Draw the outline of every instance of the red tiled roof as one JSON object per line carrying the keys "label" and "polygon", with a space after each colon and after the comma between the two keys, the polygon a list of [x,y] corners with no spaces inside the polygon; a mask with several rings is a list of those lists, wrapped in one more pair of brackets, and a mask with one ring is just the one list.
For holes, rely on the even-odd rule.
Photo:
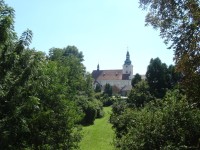
{"label": "red tiled roof", "polygon": [[128,80],[129,78],[129,74],[122,74],[122,70],[94,70],[92,73],[92,77],[96,80]]}

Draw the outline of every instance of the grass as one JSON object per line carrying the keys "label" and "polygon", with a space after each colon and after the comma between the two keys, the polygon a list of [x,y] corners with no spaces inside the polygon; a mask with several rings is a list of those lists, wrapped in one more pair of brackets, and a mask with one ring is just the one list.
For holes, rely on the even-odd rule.
{"label": "grass", "polygon": [[109,119],[111,111],[111,107],[104,107],[104,110],[105,114],[103,118],[97,119],[95,120],[94,125],[83,127],[83,138],[80,144],[80,149],[83,150],[114,150],[114,145],[112,145],[113,140],[114,136],[114,132],[111,127],[111,124],[109,123]]}

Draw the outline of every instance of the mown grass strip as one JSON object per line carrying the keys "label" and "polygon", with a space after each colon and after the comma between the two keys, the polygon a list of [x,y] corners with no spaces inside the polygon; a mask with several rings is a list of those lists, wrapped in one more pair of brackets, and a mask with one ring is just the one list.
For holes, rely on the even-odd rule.
{"label": "mown grass strip", "polygon": [[94,125],[83,127],[83,138],[80,144],[80,149],[83,150],[114,150],[114,146],[112,144],[114,136],[114,130],[113,132],[110,122],[109,124],[109,119],[112,109],[111,111],[111,107],[104,107],[104,110],[105,114],[103,118],[97,119],[95,120]]}

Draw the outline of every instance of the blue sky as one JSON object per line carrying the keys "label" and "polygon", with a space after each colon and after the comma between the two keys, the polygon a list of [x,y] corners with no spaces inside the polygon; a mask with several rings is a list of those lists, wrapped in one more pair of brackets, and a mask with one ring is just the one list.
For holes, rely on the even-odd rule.
{"label": "blue sky", "polygon": [[96,69],[98,62],[101,69],[121,69],[126,57],[127,47],[129,51],[133,66],[134,66],[133,73],[145,74],[148,65],[151,58],[159,57],[162,61],[168,65],[173,64],[173,51],[167,49],[167,47],[159,36],[159,32],[151,28],[153,27],[145,27],[145,14],[148,12],[142,11],[139,7],[138,0],[56,0],[4,0],[7,4],[15,9],[15,30],[19,35],[28,28],[32,30],[34,35],[32,43],[30,47],[48,53],[49,49],[53,47],[63,48],[69,45],[75,45],[79,50],[83,52],[85,61],[84,64],[89,72]]}

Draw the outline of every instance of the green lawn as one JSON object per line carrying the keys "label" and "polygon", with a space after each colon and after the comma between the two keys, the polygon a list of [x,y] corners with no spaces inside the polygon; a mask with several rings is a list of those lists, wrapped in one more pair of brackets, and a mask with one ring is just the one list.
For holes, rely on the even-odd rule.
{"label": "green lawn", "polygon": [[105,113],[104,117],[100,119],[96,119],[94,123],[95,124],[90,126],[84,127],[83,128],[83,138],[80,144],[80,149],[83,150],[113,150],[114,148],[114,146],[112,144],[114,136],[114,132],[111,127],[111,124],[109,123],[109,119],[111,111],[111,107],[104,107],[104,111]]}

